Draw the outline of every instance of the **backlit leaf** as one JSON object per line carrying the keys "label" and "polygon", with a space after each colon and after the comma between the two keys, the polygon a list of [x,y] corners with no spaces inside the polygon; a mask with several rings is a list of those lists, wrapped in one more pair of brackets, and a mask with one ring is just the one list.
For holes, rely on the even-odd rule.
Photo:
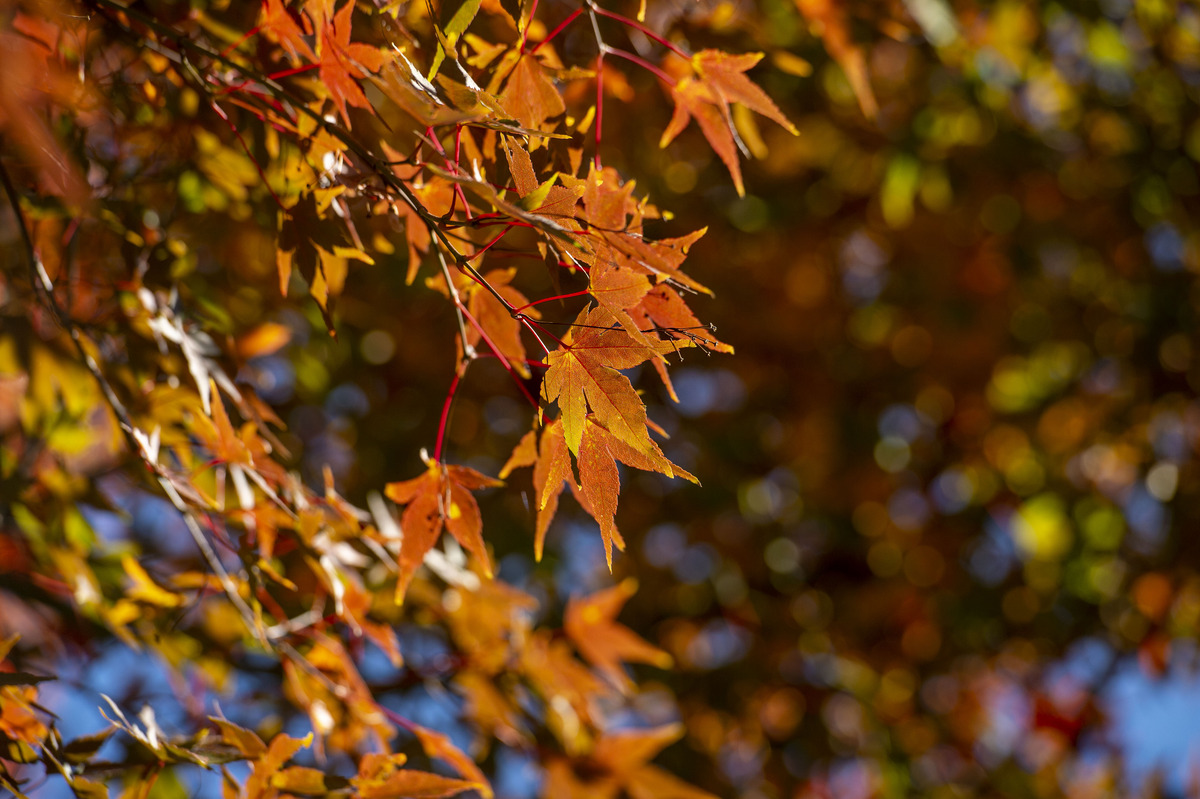
{"label": "backlit leaf", "polygon": [[426,472],[412,480],[391,483],[386,486],[386,495],[395,502],[406,506],[400,522],[403,536],[398,564],[399,572],[396,591],[396,601],[401,602],[415,572],[422,564],[426,554],[437,542],[444,525],[461,545],[475,556],[487,575],[491,577],[491,565],[481,534],[482,524],[477,503],[470,491],[502,485],[501,481],[490,478],[468,467],[441,464],[431,460]]}

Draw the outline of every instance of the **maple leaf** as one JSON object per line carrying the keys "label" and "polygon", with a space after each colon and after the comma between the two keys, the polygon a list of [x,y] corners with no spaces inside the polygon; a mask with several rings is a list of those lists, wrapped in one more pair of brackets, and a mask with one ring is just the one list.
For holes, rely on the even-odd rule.
{"label": "maple leaf", "polygon": [[562,425],[553,419],[543,429],[539,445],[537,441],[536,431],[529,431],[521,440],[508,461],[501,470],[500,474],[503,479],[515,468],[534,465],[533,483],[538,507],[536,524],[535,557],[540,562],[543,554],[545,535],[556,512],[560,494],[568,482],[574,487],[575,482]]}
{"label": "maple leaf", "polygon": [[508,663],[528,624],[529,617],[538,604],[531,596],[500,581],[482,581],[477,590],[461,591],[454,609],[447,608],[440,595],[437,600],[446,616],[447,622],[455,642],[469,657],[473,667],[488,674],[498,674]]}
{"label": "maple leaf", "polygon": [[626,218],[638,214],[638,203],[633,197],[636,181],[622,181],[619,173],[611,167],[598,168],[591,162],[586,178],[564,177],[564,184],[571,186],[578,185],[583,208],[579,218],[602,230],[613,231],[626,229]]}
{"label": "maple leaf", "polygon": [[525,197],[538,188],[538,180],[528,151],[518,142],[505,135],[502,139],[505,155],[508,162],[514,186],[519,197]]}
{"label": "maple leaf", "polygon": [[624,551],[624,540],[614,524],[620,486],[617,461],[645,471],[655,471],[670,477],[680,476],[698,483],[694,476],[667,460],[657,445],[653,441],[649,451],[637,450],[589,417],[586,424],[577,461],[579,474],[578,484],[572,486],[582,506],[599,524],[604,541],[608,567],[612,570],[612,544]]}
{"label": "maple leaf", "polygon": [[[646,275],[634,270],[620,266],[612,256],[609,247],[602,246],[597,249],[596,260],[589,273],[589,291],[601,306],[608,310],[630,336],[639,343],[653,347],[655,340],[648,337],[628,313],[628,309],[639,304],[651,288],[651,282]],[[660,366],[662,361],[655,359],[656,366]]]}
{"label": "maple leaf", "polygon": [[763,57],[763,53],[732,54],[710,49],[701,51],[693,56],[693,65],[701,79],[707,83],[725,103],[736,102],[774,121],[794,135],[798,135],[798,131],[763,90],[743,74],[756,65]]}
{"label": "maple leaf", "polygon": [[367,72],[377,72],[386,61],[386,56],[377,48],[361,43],[351,43],[350,39],[355,1],[349,0],[320,31],[318,51],[320,57],[319,70],[321,80],[347,126],[350,127],[347,104],[370,110],[372,106],[354,79],[366,77]]}
{"label": "maple leaf", "polygon": [[577,229],[573,219],[576,203],[583,191],[583,187],[574,181],[567,185],[556,185],[557,175],[539,184],[529,153],[521,143],[506,135],[503,139],[503,145],[514,187],[520,199],[519,207],[543,216],[562,217],[557,223],[570,225],[572,231]]}
{"label": "maple leaf", "polygon": [[532,742],[517,708],[497,687],[493,677],[473,670],[464,670],[455,675],[454,682],[456,690],[463,695],[468,715],[484,733],[497,739],[507,746],[514,747],[527,746]]}
{"label": "maple leaf", "polygon": [[564,631],[582,656],[614,685],[626,691],[632,684],[621,665],[622,662],[648,663],[661,668],[670,668],[673,662],[669,654],[644,640],[627,627],[615,621],[616,615],[637,589],[637,581],[631,577],[616,585],[584,597],[573,597],[568,603],[564,618]]}
{"label": "maple leaf", "polygon": [[308,714],[313,729],[316,733],[319,750],[327,744],[334,750],[352,748],[371,739],[380,742],[390,740],[396,730],[385,718],[349,652],[340,640],[321,633],[311,633],[312,644],[303,654],[296,652],[282,660],[286,695]]}
{"label": "maple leaf", "polygon": [[519,60],[509,76],[507,84],[498,99],[511,116],[525,128],[538,130],[544,127],[546,120],[557,116],[565,112],[565,106],[560,94],[537,60],[528,54]]}
{"label": "maple leaf", "polygon": [[726,107],[712,88],[690,77],[685,77],[670,89],[675,106],[673,115],[660,139],[660,147],[665,147],[686,128],[691,119],[695,118],[710,146],[726,166],[733,180],[739,196],[744,196],[745,192],[731,120],[728,115]]}
{"label": "maple leaf", "polygon": [[389,483],[384,491],[395,503],[407,506],[401,518],[402,541],[398,560],[397,603],[402,602],[405,592],[415,573],[424,561],[425,554],[436,545],[444,525],[459,543],[477,558],[489,578],[493,574],[481,533],[482,523],[478,506],[470,491],[504,484],[470,468],[430,461],[425,474],[407,481]]}
{"label": "maple leaf", "polygon": [[692,64],[696,77],[685,76],[670,88],[676,109],[660,139],[660,147],[666,147],[695,118],[710,145],[726,166],[741,197],[745,192],[737,151],[739,143],[729,108],[730,102],[737,102],[775,121],[794,135],[799,133],[764,92],[743,74],[761,60],[763,53],[734,55],[712,50],[704,50],[692,57]]}
{"label": "maple leaf", "polygon": [[373,266],[374,261],[369,255],[354,247],[334,246],[331,252],[316,245],[318,257],[317,266],[310,287],[310,294],[317,303],[320,309],[327,328],[331,333],[335,330],[333,320],[334,305],[337,298],[342,292],[348,272],[350,260],[357,260]]}
{"label": "maple leaf", "polygon": [[311,732],[303,739],[296,739],[281,733],[275,736],[266,750],[253,765],[253,770],[246,782],[244,792],[247,797],[257,797],[275,794],[271,789],[271,779],[283,766],[290,759],[302,748],[309,746],[314,738]]}
{"label": "maple leaf", "polygon": [[620,790],[620,786],[609,774],[599,778],[594,775],[578,776],[567,759],[556,758],[547,763],[542,796],[546,799],[616,799]]}
{"label": "maple leaf", "polygon": [[[478,326],[472,325],[466,329],[466,345],[478,348],[484,334],[521,377],[528,378],[530,374],[526,351],[521,338],[521,324],[493,293],[461,271],[454,278],[455,287]],[[516,275],[516,268],[490,270],[481,277],[513,308],[523,308],[522,313],[530,319],[541,319],[541,313],[534,307],[528,307],[528,298],[520,291],[509,284]],[[437,275],[426,280],[426,286],[451,297],[443,275]]]}
{"label": "maple leaf", "polygon": [[628,379],[617,370],[631,368],[673,349],[670,343],[656,342],[651,345],[636,340],[627,332],[616,327],[616,320],[607,309],[597,307],[582,311],[576,325],[579,333],[574,340],[546,356],[548,368],[543,381],[543,397],[548,402],[558,402],[568,449],[578,456],[588,407],[608,431],[637,450],[648,453],[654,449],[646,428],[645,407]]}
{"label": "maple leaf", "polygon": [[[452,184],[436,176],[429,178],[423,176],[420,167],[406,164],[397,164],[393,169],[393,174],[408,185],[416,198],[432,216],[444,216],[451,211],[454,201],[454,190]],[[423,255],[429,251],[432,239],[428,226],[422,217],[404,201],[391,204],[391,209],[403,224],[408,256],[406,283],[410,286],[415,280]],[[389,161],[398,162],[403,160],[403,156],[385,141],[380,144]]]}
{"label": "maple leaf", "polygon": [[531,431],[522,439],[501,471],[503,477],[516,468],[534,465],[533,483],[538,505],[535,546],[535,557],[540,562],[543,552],[545,535],[557,509],[558,501],[564,486],[569,486],[582,507],[595,519],[600,527],[610,570],[612,566],[612,545],[624,551],[624,541],[614,521],[620,485],[616,461],[641,470],[658,472],[671,477],[679,476],[697,483],[694,476],[667,460],[657,445],[651,442],[651,452],[645,453],[629,445],[589,418],[583,432],[578,460],[579,479],[575,479],[562,425],[553,419],[544,426],[539,447],[534,444],[535,432]]}
{"label": "maple leaf", "polygon": [[297,18],[304,19],[298,13],[295,17],[282,0],[265,0],[257,27],[283,46],[293,60],[298,60],[301,55],[310,61],[315,61],[316,57],[305,38],[305,32],[297,22]]}
{"label": "maple leaf", "polygon": [[702,228],[681,237],[656,241],[648,239],[634,232],[603,232],[599,234],[605,243],[609,245],[615,262],[620,265],[651,276],[655,281],[672,280],[693,290],[711,295],[711,291],[681,271],[681,267],[691,246],[707,232],[707,228]]}

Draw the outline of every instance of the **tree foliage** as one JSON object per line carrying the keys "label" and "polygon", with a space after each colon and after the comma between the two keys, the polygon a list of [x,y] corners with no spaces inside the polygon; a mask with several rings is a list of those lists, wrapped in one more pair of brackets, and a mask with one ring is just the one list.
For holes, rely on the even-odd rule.
{"label": "tree foliage", "polygon": [[1080,4],[901,2],[391,2],[10,2],[0,16],[0,170],[4,191],[0,358],[0,782],[31,795],[66,784],[78,795],[281,795],[614,797],[1186,794],[1188,720],[1155,720],[1154,707],[1187,708],[1200,599],[1191,530],[1197,486],[1195,294],[1200,18],[1189,5],[1157,0]]}
{"label": "tree foliage", "polygon": [[[96,760],[103,737],[66,740],[38,701],[37,676],[6,671],[1,780],[20,794],[40,770],[63,778],[77,795],[102,796],[115,781],[131,796],[146,795],[159,773],[186,764],[221,770],[227,795],[492,796],[480,765],[495,738],[551,766],[546,795],[595,795],[594,771],[607,794],[704,796],[648,761],[682,732],[674,723],[632,733],[612,724],[607,705],[636,692],[625,663],[669,667],[672,658],[615,619],[634,582],[571,600],[560,631],[535,615],[538,600],[497,580],[477,493],[505,483],[446,457],[456,396],[466,381],[525,400],[531,430],[502,471],[534,465],[539,559],[564,483],[599,524],[608,563],[626,543],[615,525],[622,465],[696,480],[667,459],[628,371],[650,361],[666,382],[668,359],[690,349],[729,351],[693,314],[681,294],[707,291],[683,271],[686,254],[704,231],[669,239],[652,228],[664,215],[603,159],[604,80],[623,80],[616,57],[672,86],[691,86],[686,101],[741,187],[730,110],[734,101],[791,125],[744,73],[759,58],[704,50],[693,57],[637,20],[591,4],[575,9],[551,32],[534,5],[466,2],[456,9],[394,3],[380,9],[335,1],[146,7],[98,1],[12,7],[4,41],[15,53],[4,85],[5,187],[27,272],[5,273],[12,304],[26,310],[1,338],[6,386],[4,546],[21,560],[2,599],[10,612],[37,607],[57,624],[33,631],[35,648],[72,629],[90,651],[111,637],[157,658],[203,691],[224,691],[264,656],[284,720],[303,712],[313,732],[298,738],[247,713],[241,725],[200,701],[182,731],[166,733],[148,704],[136,720],[106,696],[108,720],[127,735],[124,758]],[[308,476],[294,470],[294,443],[255,366],[311,331],[302,313],[314,306],[339,352],[344,300],[362,303],[397,276],[442,296],[444,322],[398,345],[416,352],[446,337],[442,363],[453,366],[437,423],[426,426],[417,475],[367,492],[369,511],[344,499],[331,464]],[[453,654],[453,667],[403,672],[461,695],[475,754],[385,704],[361,673],[367,647],[399,671],[407,659],[396,626],[434,630]],[[105,537],[126,525],[132,503],[169,500],[169,534],[190,536],[199,561],[156,535]],[[650,38],[679,78],[623,47],[631,34]],[[589,58],[555,38],[575,20],[596,34]],[[33,653],[13,635],[4,646],[15,668]],[[296,376],[320,394],[322,366],[316,362]],[[286,323],[262,318],[269,306],[292,309]],[[421,765],[397,748],[397,735],[417,746]],[[238,779],[226,766],[235,761],[250,768]]]}

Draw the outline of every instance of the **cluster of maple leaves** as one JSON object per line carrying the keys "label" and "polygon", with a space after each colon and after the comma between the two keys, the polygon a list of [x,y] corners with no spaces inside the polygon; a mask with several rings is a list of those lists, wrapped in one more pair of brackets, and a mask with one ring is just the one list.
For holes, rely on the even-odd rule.
{"label": "cluster of maple leaves", "polygon": [[[631,580],[568,604],[562,632],[531,628],[532,597],[495,580],[475,493],[532,466],[536,505],[535,549],[539,557],[565,487],[598,523],[611,569],[613,547],[625,547],[616,523],[621,465],[673,477],[696,478],[667,459],[627,370],[649,362],[673,397],[667,358],[690,346],[731,353],[690,310],[683,296],[708,291],[681,270],[689,249],[705,232],[655,241],[644,228],[661,213],[602,159],[604,58],[622,57],[655,73],[677,108],[662,143],[679,136],[693,117],[742,190],[731,104],[738,103],[795,130],[746,74],[761,57],[706,50],[691,56],[635,19],[586,3],[549,34],[531,7],[514,16],[499,3],[468,0],[441,26],[417,4],[366,14],[356,2],[268,0],[245,34],[201,11],[169,22],[113,0],[92,0],[42,16],[17,14],[20,69],[0,93],[16,145],[32,157],[31,184],[84,211],[69,233],[54,214],[33,216],[4,176],[28,245],[32,299],[61,331],[107,404],[108,459],[119,461],[121,445],[147,467],[151,488],[172,501],[204,557],[204,569],[155,577],[131,555],[120,560],[125,590],[108,597],[87,547],[55,544],[45,565],[62,597],[128,643],[161,646],[159,635],[174,634],[173,610],[197,604],[215,617],[237,619],[247,642],[279,657],[287,698],[308,715],[316,736],[303,741],[279,733],[269,742],[221,717],[185,741],[164,736],[151,713],[131,722],[115,704],[112,720],[159,764],[250,762],[251,775],[241,786],[226,772],[230,789],[250,798],[280,795],[447,796],[470,788],[491,795],[481,768],[442,734],[405,719],[377,702],[338,631],[373,641],[398,666],[404,662],[393,624],[416,607],[446,626],[462,658],[453,680],[479,730],[510,746],[533,745],[525,691],[533,691],[561,751],[543,756],[547,796],[706,796],[648,762],[683,732],[676,724],[642,731],[605,732],[595,697],[633,690],[623,663],[671,664],[669,656],[614,620],[636,587]],[[58,298],[58,242],[79,234],[100,251],[116,231],[129,245],[152,246],[114,214],[93,225],[78,172],[47,131],[16,113],[15,96],[69,117],[68,101],[86,94],[94,117],[108,113],[98,92],[65,79],[93,68],[79,42],[147,62],[165,87],[187,86],[228,129],[228,142],[208,149],[249,176],[246,189],[212,167],[201,170],[232,195],[256,195],[278,218],[277,267],[281,291],[303,284],[335,333],[338,300],[352,264],[373,268],[398,248],[369,232],[367,220],[392,219],[403,232],[408,280],[444,294],[458,323],[458,362],[424,473],[385,486],[400,518],[377,496],[367,512],[339,496],[328,471],[323,495],[305,486],[287,466],[273,410],[225,372],[219,345],[180,310],[176,295],[143,284],[141,271],[121,277],[122,302],[106,333],[85,330]],[[529,404],[532,425],[496,478],[443,460],[443,442],[457,385],[480,358],[497,358]],[[17,793],[24,782],[18,764],[42,763],[82,796],[106,795],[87,767],[103,737],[63,743],[39,710],[35,677],[0,670],[0,781]],[[520,239],[529,264],[548,266],[561,293],[531,301],[519,287],[523,267],[495,267],[492,249],[504,238]],[[557,32],[586,16],[598,32],[595,68],[565,66],[554,45]],[[613,33],[637,28],[664,46],[662,68],[598,39],[601,19]],[[356,776],[343,778],[289,762],[306,746],[359,754]],[[409,769],[391,744],[401,728],[456,776]],[[548,322],[538,305],[571,298],[583,305],[571,321]],[[597,102],[576,109],[564,100],[564,86],[594,82]],[[105,364],[92,357],[106,335],[130,354],[125,364]],[[240,349],[260,353],[282,345],[279,331],[263,327]],[[395,574],[394,603],[381,605],[375,566],[382,563]],[[481,11],[501,34],[494,43],[470,32]],[[523,380],[541,371],[541,396],[532,395]],[[316,587],[300,585],[295,568],[315,577]],[[51,78],[38,86],[26,77],[39,69]],[[434,571],[445,588],[418,573]]]}

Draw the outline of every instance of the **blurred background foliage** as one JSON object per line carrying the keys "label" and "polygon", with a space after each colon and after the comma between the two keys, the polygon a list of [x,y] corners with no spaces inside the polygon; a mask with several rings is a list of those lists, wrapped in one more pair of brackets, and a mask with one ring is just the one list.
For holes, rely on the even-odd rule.
{"label": "blurred background foliage", "polygon": [[[756,75],[802,132],[741,128],[756,159],[745,167],[748,195],[739,199],[703,142],[687,138],[660,152],[653,145],[665,112],[648,84],[629,95],[645,109],[622,121],[622,170],[641,177],[677,218],[711,225],[691,259],[693,272],[717,294],[702,310],[738,354],[699,362],[689,355],[675,379],[682,400],[651,411],[674,434],[667,454],[702,478],[705,487],[644,488],[643,504],[625,500],[626,518],[644,519],[645,531],[621,565],[645,579],[635,605],[682,665],[676,679],[691,737],[745,796],[835,796],[915,795],[1104,796],[1122,793],[1196,794],[1195,644],[1200,608],[1196,545],[1200,367],[1196,355],[1200,125],[1200,13],[1190,4],[1166,2],[1034,3],[823,3],[799,1],[800,10],[786,2],[657,7],[697,44],[714,29],[770,57]],[[824,14],[844,13],[843,30],[860,52],[870,94],[855,91],[853,59],[837,58]]]}
{"label": "blurred background foliage", "polygon": [[[646,24],[692,51],[708,46],[768,54],[753,76],[801,131],[797,137],[739,114],[747,195],[739,197],[722,164],[695,129],[659,149],[672,108],[651,73],[628,69],[604,84],[623,112],[605,116],[605,160],[675,215],[653,231],[671,237],[708,224],[688,271],[716,294],[692,305],[738,353],[711,357],[690,350],[672,371],[680,402],[646,379],[649,416],[669,432],[665,455],[702,479],[703,487],[630,473],[618,519],[630,545],[609,577],[592,520],[567,499],[539,564],[532,560],[533,499],[526,475],[481,498],[486,534],[505,579],[544,599],[607,586],[630,575],[641,583],[621,619],[675,656],[677,668],[644,683],[638,713],[686,723],[687,745],[667,750],[661,762],[720,795],[764,797],[1195,795],[1198,783],[1200,573],[1194,534],[1200,513],[1200,361],[1195,330],[1200,264],[1200,9],[1168,0],[1033,3],[650,0]],[[362,506],[368,491],[418,471],[454,369],[454,319],[442,294],[405,283],[404,252],[349,272],[331,339],[315,304],[279,298],[268,195],[236,143],[202,131],[184,145],[172,137],[171,119],[142,110],[169,101],[181,117],[198,112],[187,91],[156,95],[148,83],[125,113],[146,140],[123,139],[106,183],[143,182],[162,202],[135,204],[113,227],[160,241],[146,283],[180,284],[208,330],[243,347],[240,374],[288,425],[283,440],[314,487],[328,465],[342,494]],[[528,424],[528,412],[496,363],[480,363],[461,387],[448,434],[447,457],[495,475]],[[165,559],[191,557],[161,531],[171,512],[112,477],[106,491],[129,498],[133,538]],[[165,145],[191,152],[189,167],[147,175],[148,152]],[[591,30],[576,24],[557,40],[565,61],[595,53]],[[12,599],[0,607],[0,626],[36,636],[39,623],[17,621]],[[428,673],[437,673],[439,645],[414,629],[401,647],[429,647]],[[576,6],[543,0],[538,15],[550,29]],[[529,796],[529,785],[517,777],[496,782],[500,795]],[[287,343],[256,343],[245,334],[265,322]],[[61,363],[45,384],[82,379],[77,367]],[[92,441],[53,444],[103,462]],[[75,315],[112,300],[81,290]],[[367,226],[373,236],[392,236],[384,218]],[[48,324],[7,315],[5,326]]]}

